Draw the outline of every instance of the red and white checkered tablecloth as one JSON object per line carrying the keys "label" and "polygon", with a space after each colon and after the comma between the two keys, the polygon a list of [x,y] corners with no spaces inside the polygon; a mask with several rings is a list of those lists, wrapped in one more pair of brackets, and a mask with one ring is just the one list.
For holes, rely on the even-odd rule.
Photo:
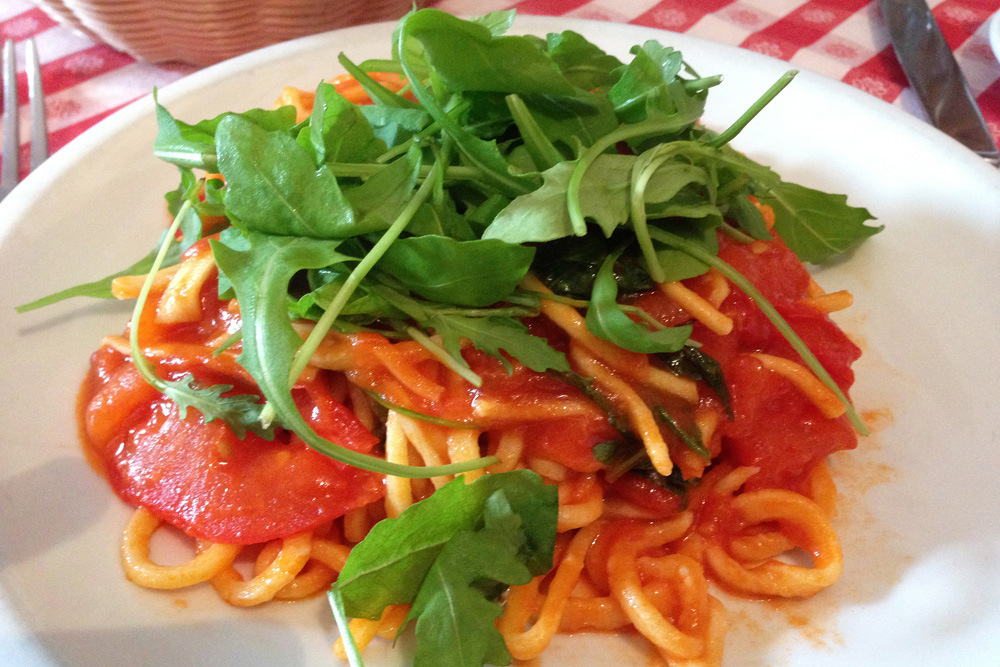
{"label": "red and white checkered tablecloth", "polygon": [[[877,1],[863,0],[520,0],[440,0],[432,5],[455,13],[476,14],[515,7],[521,13],[584,18],[662,28],[764,53],[850,84],[920,116],[924,116],[895,58]],[[52,150],[58,150],[96,122],[152,90],[188,75],[197,68],[186,65],[157,65],[141,62],[106,45],[98,44],[58,23],[28,0],[0,0],[0,39],[13,38],[17,43],[34,36],[40,51]],[[986,32],[989,18],[1000,9],[1000,0],[929,0],[935,16],[958,59],[994,136],[1000,140],[1000,65],[990,46]],[[27,154],[27,108],[22,106],[22,155]],[[20,99],[26,99],[25,75],[19,72]]]}

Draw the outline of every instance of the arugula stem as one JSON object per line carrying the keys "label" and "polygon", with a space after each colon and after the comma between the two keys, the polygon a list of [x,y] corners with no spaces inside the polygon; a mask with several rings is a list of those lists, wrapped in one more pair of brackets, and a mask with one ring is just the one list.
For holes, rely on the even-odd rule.
{"label": "arugula stem", "polygon": [[521,97],[516,94],[510,94],[505,97],[506,104],[511,113],[513,119],[519,130],[525,146],[538,171],[543,171],[553,167],[565,160],[541,129]]}
{"label": "arugula stem", "polygon": [[369,59],[359,64],[358,67],[361,71],[368,73],[394,73],[402,75],[402,70],[398,62],[390,59]]}
{"label": "arugula stem", "polygon": [[723,79],[722,75],[714,75],[706,77],[700,77],[695,79],[683,81],[683,86],[686,93],[693,94],[721,84]]}
{"label": "arugula stem", "polygon": [[344,53],[340,53],[338,59],[341,65],[354,77],[373,100],[377,100],[387,106],[399,108],[409,108],[413,109],[420,108],[418,104],[388,89],[379,83],[351,61]]}
{"label": "arugula stem", "polygon": [[672,157],[673,152],[669,145],[662,145],[645,153],[642,159],[636,161],[631,175],[630,192],[630,215],[633,229],[647,266],[650,277],[657,283],[663,283],[667,277],[659,261],[648,230],[647,219],[645,208],[645,191],[649,181],[661,165]]}
{"label": "arugula stem", "polygon": [[532,306],[516,306],[497,308],[440,308],[435,311],[440,315],[456,315],[466,317],[483,317],[506,316],[518,318],[521,317],[531,317],[539,314],[539,307],[537,303]]}
{"label": "arugula stem", "polygon": [[568,305],[575,308],[585,308],[589,305],[589,301],[585,300],[576,299],[548,292],[533,292],[528,289],[528,293],[537,295],[541,299],[545,299],[553,301],[557,303]]}
{"label": "arugula stem", "polygon": [[436,98],[433,92],[428,90],[420,81],[410,61],[407,41],[412,39],[419,43],[419,39],[410,36],[410,21],[405,21],[400,29],[397,46],[403,71],[411,83],[413,94],[419,101],[422,108],[441,124],[443,131],[451,135],[468,161],[479,169],[479,177],[504,194],[513,197],[531,192],[538,186],[529,184],[536,179],[512,174],[508,165],[499,153],[491,151],[490,145],[472,134],[446,112]]}
{"label": "arugula stem", "polygon": [[725,222],[720,224],[719,229],[728,236],[742,243],[747,244],[752,243],[755,239],[741,230]]}
{"label": "arugula stem", "polygon": [[750,281],[725,261],[683,238],[657,228],[651,228],[651,232],[656,240],[677,249],[714,268],[736,285],[753,300],[822,383],[832,391],[844,405],[849,419],[855,430],[861,435],[869,435],[868,429],[850,401],[813,353],[776,309]]}
{"label": "arugula stem", "polygon": [[482,378],[475,373],[469,368],[463,364],[458,362],[450,353],[417,328],[411,326],[406,328],[406,332],[418,343],[430,352],[436,357],[446,366],[474,386],[478,388],[482,386]]}
{"label": "arugula stem", "polygon": [[659,330],[669,328],[661,322],[657,320],[642,309],[633,305],[619,304],[620,308],[623,312],[636,315],[654,330]]}
{"label": "arugula stem", "polygon": [[775,96],[787,86],[799,72],[795,70],[788,70],[782,76],[728,128],[709,142],[710,146],[718,148],[728,143],[737,136],[756,115],[773,100]]}
{"label": "arugula stem", "polygon": [[652,120],[623,126],[601,138],[589,147],[578,160],[567,184],[567,208],[575,236],[582,236],[586,235],[586,224],[580,199],[580,190],[585,173],[596,159],[607,150],[620,142],[639,137],[660,133],[666,133],[678,130],[697,121],[699,116],[696,112],[691,111],[684,115],[679,115],[666,120]]}
{"label": "arugula stem", "polygon": [[[325,164],[336,177],[348,177],[367,178],[387,168],[385,165],[372,163],[345,163],[329,162]],[[445,180],[475,180],[481,175],[480,170],[472,167],[452,166],[445,166],[442,172]],[[421,166],[418,173],[418,178],[425,179],[435,173],[437,166]]]}
{"label": "arugula stem", "polygon": [[200,179],[190,191],[189,195],[185,199],[164,236],[158,252],[140,290],[133,311],[129,340],[133,364],[147,382],[156,389],[162,391],[164,384],[162,379],[157,375],[153,366],[143,354],[140,346],[138,333],[141,316],[153,284],[155,276],[162,265],[171,244],[174,240],[182,221],[192,207],[200,192],[205,179]]}
{"label": "arugula stem", "polygon": [[232,334],[217,348],[213,352],[213,357],[218,357],[229,348],[242,340],[243,335],[242,328]]}
{"label": "arugula stem", "polygon": [[389,149],[384,153],[375,158],[374,162],[381,164],[385,163],[400,155],[405,154],[414,143],[418,143],[441,131],[441,125],[436,121],[432,121],[429,125],[405,141]]}
{"label": "arugula stem", "polygon": [[419,208],[429,198],[434,186],[434,179],[426,179],[390,227],[348,276],[326,310],[296,354],[290,369],[290,384],[294,384],[340,313],[361,282],[387,250],[397,239],[414,216]]}
{"label": "arugula stem", "polygon": [[361,653],[351,632],[343,600],[342,592],[338,588],[334,587],[328,591],[327,597],[341,637],[343,645],[350,667],[365,667]]}
{"label": "arugula stem", "polygon": [[364,389],[365,393],[374,401],[387,409],[402,415],[413,419],[451,428],[466,429],[480,429],[484,427],[476,422],[466,421],[457,421],[425,414],[393,403],[380,394],[370,390]]}

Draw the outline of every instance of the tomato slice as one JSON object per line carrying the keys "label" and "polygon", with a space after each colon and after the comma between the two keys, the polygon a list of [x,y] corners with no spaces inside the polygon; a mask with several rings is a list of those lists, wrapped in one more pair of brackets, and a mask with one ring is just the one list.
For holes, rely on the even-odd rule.
{"label": "tomato slice", "polygon": [[[91,437],[91,447],[114,491],[127,502],[144,507],[192,536],[224,543],[249,544],[275,539],[318,526],[381,497],[385,493],[381,475],[338,463],[310,449],[297,437],[286,432],[271,442],[249,433],[241,442],[220,420],[205,424],[197,411],[190,409],[183,420],[175,403],[158,394],[149,399],[141,382],[130,382],[129,374],[138,372],[126,363],[98,390],[84,416],[88,428],[101,421],[100,410],[128,404],[133,410],[108,439]],[[377,442],[351,412],[314,384],[293,391],[304,418],[320,434],[356,451],[369,452]],[[113,355],[94,356],[94,364],[113,360]],[[129,399],[129,392],[145,392],[141,402]]]}

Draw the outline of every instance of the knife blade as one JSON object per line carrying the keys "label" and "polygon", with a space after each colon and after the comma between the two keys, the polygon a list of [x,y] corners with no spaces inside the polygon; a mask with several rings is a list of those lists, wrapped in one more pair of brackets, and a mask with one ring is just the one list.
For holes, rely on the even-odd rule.
{"label": "knife blade", "polygon": [[880,0],[883,16],[889,30],[890,38],[901,66],[933,125],[972,150],[994,166],[1000,167],[1000,152],[987,127],[981,112],[961,71],[925,0]]}

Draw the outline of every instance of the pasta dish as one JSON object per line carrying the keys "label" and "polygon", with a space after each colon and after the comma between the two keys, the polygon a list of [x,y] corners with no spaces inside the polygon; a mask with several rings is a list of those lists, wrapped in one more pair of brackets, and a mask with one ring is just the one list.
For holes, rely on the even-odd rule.
{"label": "pasta dish", "polygon": [[[77,409],[87,455],[117,495],[135,508],[121,539],[122,566],[129,581],[158,590],[210,585],[227,604],[243,606],[327,596],[341,633],[335,650],[353,665],[362,665],[365,645],[415,626],[414,665],[534,664],[557,634],[588,632],[635,633],[669,665],[722,665],[727,613],[714,591],[758,598],[813,596],[837,581],[845,561],[833,525],[837,490],[825,463],[828,454],[854,448],[867,429],[847,397],[860,351],[828,316],[852,305],[849,292],[823,290],[806,270],[855,246],[881,229],[844,197],[793,184],[729,146],[793,77],[790,72],[721,133],[698,123],[710,91],[722,78],[700,75],[672,48],[647,41],[624,63],[572,31],[540,37],[508,36],[509,11],[463,21],[436,10],[419,10],[400,21],[386,59],[355,63],[340,55],[345,74],[310,91],[286,88],[276,105],[188,124],[157,103],[156,155],[179,167],[179,186],[166,197],[172,223],[148,257],[92,286],[91,295],[135,300],[135,312],[123,335],[108,335],[92,357]],[[197,545],[193,560],[162,566],[151,551],[151,538],[165,524],[178,528]],[[32,308],[71,295],[60,293],[23,307]]]}

